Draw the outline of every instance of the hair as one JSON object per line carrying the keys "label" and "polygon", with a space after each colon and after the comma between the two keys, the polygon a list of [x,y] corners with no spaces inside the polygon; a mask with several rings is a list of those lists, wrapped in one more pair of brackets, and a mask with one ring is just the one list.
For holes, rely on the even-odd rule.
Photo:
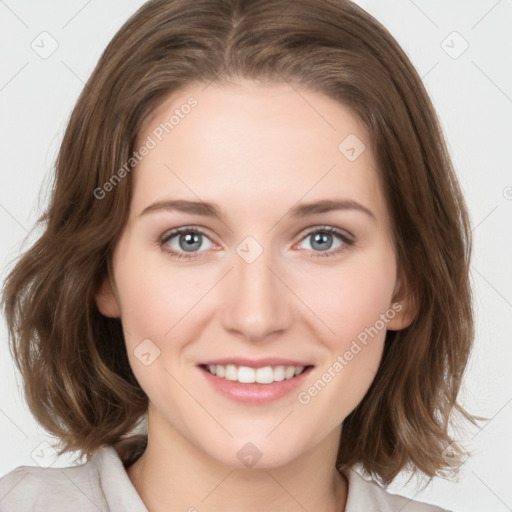
{"label": "hair", "polygon": [[76,450],[88,456],[102,445],[112,445],[128,436],[147,412],[148,399],[132,372],[126,352],[121,319],[103,317],[94,300],[102,281],[111,274],[112,253],[127,220],[133,188],[133,173],[128,173],[100,200],[94,192],[132,157],[142,125],[162,102],[175,92],[191,84],[223,83],[241,78],[270,83],[286,82],[323,94],[350,107],[366,127],[390,215],[398,268],[417,304],[417,314],[410,326],[400,331],[387,332],[382,360],[377,374],[365,397],[344,421],[336,465],[340,468],[357,464],[379,481],[388,483],[404,468],[431,478],[453,469],[442,454],[450,444],[453,415],[474,421],[457,400],[474,337],[469,270],[471,243],[468,215],[434,108],[417,72],[400,46],[383,26],[358,6],[346,0],[152,0],[143,5],[121,28],[107,46],[85,86],[70,117],[55,165],[55,176],[49,204],[37,223],[45,226],[41,235],[20,257],[5,281],[2,301],[8,325],[11,354],[22,376],[27,405],[42,426],[61,440],[62,452]]}

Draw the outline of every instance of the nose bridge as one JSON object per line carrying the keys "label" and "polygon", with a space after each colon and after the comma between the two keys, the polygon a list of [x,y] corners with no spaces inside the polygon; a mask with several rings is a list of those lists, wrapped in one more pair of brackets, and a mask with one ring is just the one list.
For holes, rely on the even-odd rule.
{"label": "nose bridge", "polygon": [[278,266],[273,256],[273,252],[270,247],[266,248],[252,237],[248,237],[237,246],[233,258],[234,267],[229,284],[229,296],[224,304],[223,319],[224,327],[229,330],[235,330],[254,341],[262,339],[272,333],[286,329],[291,320],[290,299],[288,290],[275,275],[280,273],[275,270]]}

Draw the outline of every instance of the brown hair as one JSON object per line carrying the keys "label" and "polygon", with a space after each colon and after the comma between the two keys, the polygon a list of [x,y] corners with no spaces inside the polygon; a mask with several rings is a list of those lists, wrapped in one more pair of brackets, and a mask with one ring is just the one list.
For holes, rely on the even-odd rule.
{"label": "brown hair", "polygon": [[367,127],[391,217],[399,269],[418,304],[418,314],[409,328],[387,334],[382,362],[373,384],[360,404],[344,421],[337,463],[338,467],[361,463],[366,471],[386,483],[407,467],[431,477],[449,467],[442,453],[452,440],[448,431],[454,410],[471,419],[456,400],[473,339],[473,321],[469,283],[470,231],[466,209],[431,101],[410,61],[387,30],[361,8],[345,0],[152,0],[141,7],[121,28],[105,50],[72,112],[57,159],[51,203],[39,222],[44,224],[44,233],[21,258],[6,280],[3,299],[13,356],[22,375],[28,405],[39,423],[61,440],[63,451],[74,450],[89,455],[102,445],[115,443],[133,429],[147,409],[148,399],[136,381],[129,364],[120,320],[101,316],[94,299],[100,283],[108,275],[112,252],[127,219],[132,191],[131,172],[100,200],[94,195],[132,155],[141,126],[158,105],[172,93],[189,84],[242,78],[297,84],[326,95],[351,107]]}

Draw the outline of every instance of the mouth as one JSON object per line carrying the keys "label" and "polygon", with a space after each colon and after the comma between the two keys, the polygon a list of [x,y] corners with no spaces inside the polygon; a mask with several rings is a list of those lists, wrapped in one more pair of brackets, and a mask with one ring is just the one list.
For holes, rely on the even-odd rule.
{"label": "mouth", "polygon": [[258,367],[230,364],[201,364],[200,368],[212,375],[225,380],[246,384],[261,384],[265,385],[288,380],[296,378],[314,366],[310,365],[277,365],[275,366],[269,365]]}
{"label": "mouth", "polygon": [[268,359],[257,361],[252,361],[245,359],[223,359],[225,360],[210,361],[197,366],[199,370],[212,390],[216,393],[236,402],[252,406],[259,405],[264,405],[279,399],[285,399],[289,400],[298,387],[305,384],[307,378],[315,366],[300,361]]}

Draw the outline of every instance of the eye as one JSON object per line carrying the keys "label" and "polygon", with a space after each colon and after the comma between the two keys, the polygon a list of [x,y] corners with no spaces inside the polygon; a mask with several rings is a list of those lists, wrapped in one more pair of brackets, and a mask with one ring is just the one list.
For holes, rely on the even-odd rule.
{"label": "eye", "polygon": [[[190,227],[181,227],[167,233],[161,238],[159,243],[163,250],[169,253],[172,257],[190,259],[198,256],[199,249],[202,248],[210,249],[214,245],[204,232],[196,228]],[[208,240],[210,245],[204,248],[204,240]]]}
{"label": "eye", "polygon": [[[334,256],[344,251],[354,243],[354,239],[347,233],[339,229],[328,226],[323,226],[309,232],[301,241],[305,241],[310,240],[306,249],[314,252],[311,257],[323,257]],[[333,240],[337,238],[340,241],[336,244]]]}

